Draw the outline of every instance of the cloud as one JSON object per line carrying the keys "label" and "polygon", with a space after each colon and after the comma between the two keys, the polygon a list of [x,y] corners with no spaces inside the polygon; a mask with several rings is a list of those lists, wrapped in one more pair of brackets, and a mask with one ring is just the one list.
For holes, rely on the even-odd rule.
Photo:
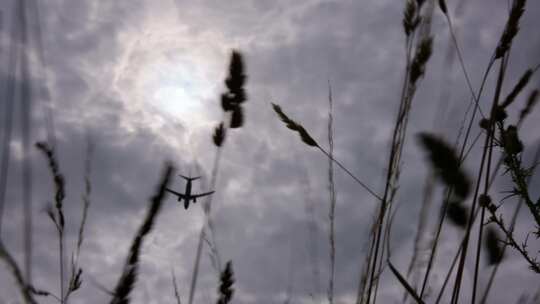
{"label": "cloud", "polygon": [[[290,283],[293,301],[311,302],[311,297],[325,299],[328,271],[328,223],[327,160],[318,150],[307,147],[279,121],[269,104],[276,101],[326,147],[328,80],[333,88],[336,157],[377,192],[382,192],[389,140],[397,109],[404,66],[404,36],[401,23],[403,5],[390,0],[369,4],[352,1],[305,1],[301,3],[248,1],[230,3],[167,1],[116,1],[108,3],[57,0],[40,3],[42,37],[47,70],[45,79],[39,76],[37,65],[32,65],[35,102],[33,141],[44,140],[43,102],[48,95],[53,102],[59,161],[67,182],[66,215],[68,221],[66,240],[70,251],[73,247],[81,214],[85,139],[89,133],[97,147],[92,162],[92,200],[81,258],[84,271],[82,289],[73,296],[74,303],[106,302],[109,297],[94,286],[93,279],[111,289],[117,280],[133,236],[140,223],[164,160],[173,160],[181,173],[195,174],[195,163],[200,163],[207,176],[216,153],[211,141],[212,128],[223,119],[219,103],[231,48],[237,48],[245,54],[248,78],[245,128],[228,131],[213,206],[217,244],[222,260],[232,259],[236,278],[235,299],[240,303],[267,303],[285,300]],[[412,135],[422,130],[443,130],[448,138],[454,139],[469,97],[460,68],[444,66],[449,31],[438,9],[433,18],[434,50],[413,105],[404,154],[396,220],[392,236],[393,259],[403,273],[409,261],[428,166]],[[174,300],[169,269],[176,271],[182,300],[187,301],[199,230],[204,216],[198,204],[185,211],[170,197],[152,233],[144,244],[140,276],[134,297],[134,303],[160,303]],[[369,225],[378,203],[336,167],[337,196],[336,223],[337,239],[336,292],[339,303],[355,299],[359,272],[367,249]],[[458,38],[473,84],[476,88],[501,31],[506,14],[506,1],[500,1],[490,7],[494,12],[486,16],[484,3],[466,3],[463,13],[455,18]],[[38,287],[58,292],[57,241],[53,226],[42,211],[43,204],[52,199],[52,181],[41,154],[31,151],[34,174],[34,281]],[[21,167],[19,129],[15,127],[2,236],[8,248],[22,262]],[[529,1],[520,34],[516,37],[505,93],[526,68],[536,64],[540,40],[535,33],[540,4]],[[511,253],[492,292],[492,303],[508,303],[523,292],[537,287],[517,254]],[[216,297],[217,275],[204,252],[196,301],[211,301]],[[433,281],[438,286],[461,233],[451,227],[444,239]],[[402,291],[389,271],[381,277],[380,303],[401,300]],[[6,63],[13,0],[0,4],[4,18],[2,22],[2,62]],[[0,301],[18,301],[10,275],[0,270]],[[448,80],[451,93],[447,122],[436,115],[440,92]],[[532,115],[523,136],[527,148],[537,141],[535,129],[538,114]],[[431,232],[438,217],[441,195],[438,190],[428,225]],[[477,170],[478,156],[473,156],[465,165],[471,176]],[[0,70],[3,81],[9,72],[4,63]],[[491,96],[487,93],[481,103],[486,110]],[[154,99],[161,89],[164,107]],[[171,187],[182,189],[184,183],[176,179]],[[168,107],[181,107],[192,104],[175,114]],[[494,79],[490,77],[486,91],[491,93]],[[524,215],[523,230],[531,223]],[[14,115],[14,127],[20,124],[18,116]],[[171,91],[177,84],[184,92]],[[535,76],[529,88],[539,83]],[[312,276],[318,270],[320,283]],[[466,281],[472,276],[467,267]]]}

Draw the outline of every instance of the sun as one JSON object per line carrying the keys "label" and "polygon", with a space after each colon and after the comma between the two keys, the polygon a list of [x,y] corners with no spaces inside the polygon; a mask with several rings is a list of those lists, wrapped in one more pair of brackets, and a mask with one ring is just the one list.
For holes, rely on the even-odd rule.
{"label": "sun", "polygon": [[115,77],[113,81],[113,85],[117,92],[121,92],[122,98],[128,104],[127,108],[134,108],[137,113],[145,112],[149,113],[147,117],[158,115],[165,119],[177,122],[192,129],[209,125],[215,120],[219,107],[217,100],[223,71],[223,59],[226,55],[224,48],[217,39],[210,39],[206,37],[192,37],[181,31],[168,31],[169,27],[161,26],[150,30],[133,34],[126,40],[123,54],[115,67]]}
{"label": "sun", "polygon": [[180,58],[177,55],[175,59],[164,56],[147,65],[148,66],[142,71],[143,77],[141,85],[145,93],[149,105],[166,114],[171,115],[189,124],[194,124],[203,120],[206,112],[204,100],[211,99],[214,85],[211,82],[204,74],[201,67],[197,67],[194,62],[189,61],[185,58]]}

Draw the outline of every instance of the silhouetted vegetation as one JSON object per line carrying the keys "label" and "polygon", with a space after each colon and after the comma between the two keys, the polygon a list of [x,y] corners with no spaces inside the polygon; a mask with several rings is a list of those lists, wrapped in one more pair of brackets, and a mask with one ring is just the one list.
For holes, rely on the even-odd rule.
{"label": "silhouetted vegetation", "polygon": [[[523,154],[529,148],[522,139],[522,124],[533,110],[538,100],[538,88],[531,89],[515,121],[511,119],[510,111],[519,104],[540,65],[526,69],[507,94],[503,93],[509,72],[512,44],[520,29],[520,21],[526,9],[527,0],[513,0],[501,35],[493,49],[479,87],[475,88],[471,82],[452,22],[452,12],[445,0],[437,0],[437,7],[444,16],[451,40],[448,47],[456,53],[470,99],[469,108],[460,120],[459,133],[455,142],[436,132],[423,132],[416,135],[418,148],[425,153],[427,174],[412,256],[406,273],[399,270],[392,247],[393,220],[402,213],[397,209],[401,175],[405,167],[402,158],[407,139],[411,110],[434,50],[431,29],[432,12],[425,7],[435,7],[435,1],[405,0],[403,20],[405,62],[403,81],[397,101],[397,113],[391,129],[388,157],[384,169],[384,188],[379,192],[361,178],[334,156],[334,125],[332,88],[328,83],[328,150],[311,135],[301,122],[293,119],[276,103],[270,103],[277,118],[307,146],[321,152],[328,163],[329,210],[328,214],[329,272],[327,297],[330,304],[336,301],[336,192],[334,165],[339,167],[376,201],[377,206],[368,235],[368,245],[358,277],[357,304],[373,304],[379,301],[381,277],[386,270],[395,286],[402,286],[403,302],[438,303],[448,298],[451,304],[461,303],[465,297],[462,287],[466,270],[471,272],[471,303],[488,303],[492,285],[499,267],[510,256],[506,249],[512,250],[531,271],[540,274],[540,263],[528,244],[531,234],[537,244],[540,237],[540,199],[534,197],[530,184],[540,158],[540,146],[532,163],[526,162]],[[69,270],[65,270],[65,236],[68,218],[64,214],[66,181],[60,169],[61,162],[54,141],[54,128],[48,127],[48,142],[39,142],[34,145],[44,156],[54,184],[54,200],[46,205],[45,213],[55,226],[58,239],[59,293],[37,288],[31,277],[32,238],[31,205],[32,182],[27,147],[30,124],[30,98],[24,88],[19,93],[23,96],[22,119],[24,216],[25,260],[21,267],[5,246],[0,235],[0,258],[6,265],[25,303],[38,303],[39,297],[50,297],[62,304],[70,302],[74,293],[82,288],[84,273],[79,261],[91,204],[92,185],[91,181],[93,142],[88,141],[83,175],[82,216]],[[212,191],[216,187],[222,153],[232,133],[246,125],[245,106],[248,96],[246,91],[247,71],[245,60],[241,52],[233,49],[224,83],[225,91],[215,99],[223,111],[223,118],[208,135],[216,149],[209,186]],[[145,240],[156,224],[174,168],[172,164],[167,163],[145,216],[130,246],[124,266],[111,295],[110,304],[128,304],[137,285],[141,253]],[[187,299],[188,304],[194,303],[204,244],[208,245],[213,266],[219,275],[217,304],[231,303],[236,290],[241,290],[241,285],[236,285],[231,260],[223,266],[215,237],[216,228],[212,220],[212,196],[208,196],[202,204],[205,219],[199,233]],[[0,165],[0,233],[2,228],[12,137],[12,117],[15,95],[15,74],[10,74],[6,88],[2,154]],[[452,259],[441,261],[437,254],[441,246],[441,236],[449,231],[447,221],[459,240],[450,245],[454,249]],[[526,207],[529,222],[525,239],[514,231],[521,206]],[[8,72],[15,71],[15,62],[20,59],[24,72],[30,64],[26,56],[18,55],[19,48],[10,46]],[[485,96],[486,83],[493,72],[496,80],[489,95],[493,99],[489,108],[482,110],[480,102]],[[505,182],[507,196],[498,202],[492,188],[495,180]],[[428,225],[429,209],[433,200],[438,202],[439,214],[431,231]],[[18,3],[20,17],[22,46],[26,43],[26,16]],[[171,268],[171,280],[176,304],[181,302],[176,276]],[[467,163],[475,146],[480,146],[476,164]],[[442,283],[434,280],[432,271],[448,266],[441,274]],[[513,212],[501,207],[508,200],[513,201]],[[436,200],[435,186],[442,188],[442,196]],[[480,275],[490,278],[484,286],[480,286]],[[479,126],[478,136],[473,140],[473,126]],[[519,303],[526,303],[526,297],[519,297]],[[30,81],[29,76],[23,73],[23,80]],[[52,125],[52,113],[48,116]]]}
{"label": "silhouetted vegetation", "polygon": [[146,216],[133,241],[129,251],[127,260],[120,278],[113,292],[114,295],[110,302],[112,304],[125,304],[130,303],[130,294],[134,288],[137,279],[139,263],[139,257],[144,238],[148,235],[152,228],[161,209],[164,198],[166,194],[165,190],[169,183],[170,179],[173,174],[174,169],[169,163],[165,168],[160,182],[155,195],[151,198],[151,202]]}
{"label": "silhouetted vegetation", "polygon": [[234,283],[233,273],[232,266],[232,262],[230,261],[226,263],[226,264],[224,269],[221,274],[220,278],[219,295],[217,302],[217,304],[226,304],[231,302],[234,293],[234,289],[232,287]]}

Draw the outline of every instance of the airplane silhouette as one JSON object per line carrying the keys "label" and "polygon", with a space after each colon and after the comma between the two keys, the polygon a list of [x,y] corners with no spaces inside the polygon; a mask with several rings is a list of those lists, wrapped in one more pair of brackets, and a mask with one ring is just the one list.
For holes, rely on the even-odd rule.
{"label": "airplane silhouette", "polygon": [[178,196],[178,202],[184,200],[184,206],[186,210],[189,206],[189,202],[192,201],[196,203],[197,198],[209,195],[215,192],[215,191],[206,192],[206,193],[197,194],[193,194],[191,193],[192,185],[192,181],[201,178],[199,177],[187,177],[182,175],[178,175],[187,180],[186,188],[184,194],[175,191],[168,188],[166,188],[166,192],[167,191],[177,196]]}

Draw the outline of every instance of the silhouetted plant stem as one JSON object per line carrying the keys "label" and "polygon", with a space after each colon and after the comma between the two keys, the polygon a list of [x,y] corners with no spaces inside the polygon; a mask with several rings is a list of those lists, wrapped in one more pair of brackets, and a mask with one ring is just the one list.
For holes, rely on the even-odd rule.
{"label": "silhouetted plant stem", "polygon": [[[444,282],[439,293],[436,303],[439,303],[443,296],[444,290],[459,256],[463,247],[464,240],[464,239],[460,242],[460,246],[455,256],[447,274]],[[493,171],[489,180],[489,188],[493,185],[496,176],[498,172],[503,161],[504,156],[501,156],[498,162]],[[486,288],[483,296],[482,301],[485,301],[495,274],[500,264],[499,262],[495,267],[491,274],[490,279]],[[512,218],[512,222],[510,232],[512,232],[518,214],[524,200],[520,200],[517,205]],[[540,145],[536,152],[533,163],[535,165],[540,157]],[[477,208],[473,217],[473,223],[480,212]],[[508,243],[510,241],[506,241],[503,248],[503,254],[506,247],[513,245]],[[531,261],[527,256],[526,260],[530,263]],[[532,176],[532,173],[528,178],[529,180]],[[514,245],[518,243],[514,241]],[[522,252],[519,253],[522,254]]]}
{"label": "silhouetted plant stem", "polygon": [[[396,277],[400,283],[411,296],[415,299],[417,303],[421,304],[425,303],[418,295],[414,288],[410,285],[400,272],[394,267],[391,261],[390,238],[390,233],[394,218],[397,213],[396,211],[388,216],[388,228],[386,232],[385,239],[385,245],[382,246],[387,248],[387,253],[386,262],[389,267],[391,271]],[[376,301],[376,293],[374,299],[374,304]],[[380,271],[378,275],[382,274]]]}
{"label": "silhouetted plant stem", "polygon": [[[222,122],[216,129],[213,135],[213,141],[217,148],[212,174],[210,186],[213,189],[216,183],[221,156],[221,151],[223,147],[226,136],[227,130],[239,128],[244,124],[244,117],[242,105],[247,99],[244,85],[247,79],[242,54],[236,50],[232,50],[228,76],[225,80],[225,84],[228,90],[221,95],[221,106],[225,115],[230,117],[226,124]],[[194,268],[191,283],[188,304],[192,304],[194,299],[198,276],[200,260],[205,232],[206,227],[208,226],[214,237],[215,233],[211,219],[211,204],[213,196],[209,196],[206,203],[203,207],[205,215],[205,223],[201,229],[198,242]],[[221,267],[218,255],[217,259],[219,271]]]}
{"label": "silhouetted plant stem", "polygon": [[232,266],[232,262],[228,261],[225,266],[224,270],[220,273],[220,282],[217,304],[226,304],[230,303],[234,294],[234,290],[232,287],[235,281],[234,279]]}
{"label": "silhouetted plant stem", "polygon": [[[188,304],[192,304],[193,302],[196,290],[200,263],[204,241],[205,229],[210,223],[212,197],[212,195],[207,198],[206,204],[204,204],[203,208],[205,216],[205,222],[201,228],[197,245],[196,255],[195,259],[193,272],[191,281],[190,285],[190,289],[188,301]],[[220,164],[222,150],[222,146],[217,147],[210,183],[210,189],[214,189],[215,185],[216,185]],[[218,267],[222,267],[218,263]]]}
{"label": "silhouetted plant stem", "polygon": [[472,82],[471,81],[465,65],[462,53],[458,43],[457,39],[451,19],[448,11],[444,11],[445,18],[448,25],[451,38],[455,47],[456,52],[460,66],[466,81],[467,85],[472,97],[472,99],[477,106],[478,106],[478,110],[483,118],[485,118],[484,114],[483,114],[481,109],[478,105],[479,99],[476,95],[472,86]]}
{"label": "silhouetted plant stem", "polygon": [[377,222],[377,218],[374,217],[371,227],[369,235],[373,236],[371,242],[369,242],[368,252],[365,258],[362,268],[360,272],[359,284],[357,293],[357,297],[356,304],[365,304],[364,300],[366,288],[367,280],[370,273],[370,263],[373,253],[374,249],[375,235],[375,231]]}
{"label": "silhouetted plant stem", "polygon": [[166,194],[165,190],[168,185],[174,170],[171,164],[167,164],[164,169],[161,179],[155,194],[152,198],[144,220],[132,242],[122,274],[118,281],[113,293],[114,295],[110,302],[112,304],[128,304],[130,301],[130,294],[134,287],[138,275],[139,257],[144,239],[151,231],[157,216],[161,209],[162,203]]}
{"label": "silhouetted plant stem", "polygon": [[404,82],[406,94],[402,95],[397,118],[395,124],[392,136],[390,152],[384,193],[379,213],[376,233],[375,250],[373,258],[367,298],[367,302],[370,303],[372,290],[375,282],[375,291],[377,291],[378,281],[376,277],[376,271],[382,269],[382,261],[384,253],[384,247],[382,250],[381,259],[378,264],[379,252],[384,221],[387,209],[390,208],[395,192],[393,189],[399,178],[400,166],[399,162],[406,133],[406,128],[411,105],[416,89],[417,83],[424,74],[426,65],[432,53],[432,38],[429,34],[429,31],[424,31],[417,43],[414,56],[411,59],[407,58],[407,61],[411,60],[410,65],[407,65],[408,70],[406,72],[407,81]]}
{"label": "silhouetted plant stem", "polygon": [[31,288],[29,284],[25,280],[21,271],[15,260],[7,250],[0,239],[0,260],[2,260],[7,264],[8,268],[13,276],[15,280],[17,286],[26,304],[38,304],[33,297],[31,292]]}
{"label": "silhouetted plant stem", "polygon": [[[458,249],[455,254],[450,267],[445,277],[445,279],[437,298],[436,303],[439,303],[442,298],[443,295],[446,287],[454,268],[457,263],[458,259],[460,256],[463,249],[464,241],[465,241],[465,237],[464,235],[462,239],[458,248]],[[480,210],[478,208],[475,212],[474,216],[472,218],[472,222],[475,222],[477,217],[479,214]]]}
{"label": "silhouetted plant stem", "polygon": [[63,239],[64,241],[63,230],[64,229],[58,229],[59,249],[59,255],[60,275],[60,293],[61,303],[64,303],[64,254]]}
{"label": "silhouetted plant stem", "polygon": [[[422,244],[422,240],[427,224],[428,217],[432,199],[434,187],[434,180],[435,176],[431,170],[430,171],[425,178],[424,185],[422,203],[419,216],[417,229],[414,242],[413,253],[411,260],[409,264],[405,278],[407,279],[411,276],[412,272],[415,267],[417,263],[418,256],[420,253]],[[403,303],[405,303],[409,293],[405,292],[403,299]]]}
{"label": "silhouetted plant stem", "polygon": [[330,205],[329,215],[330,225],[330,232],[329,236],[330,246],[330,274],[328,292],[329,303],[333,304],[334,290],[335,264],[335,231],[334,227],[335,221],[335,216],[336,196],[334,179],[333,158],[334,143],[333,140],[333,107],[332,90],[329,82],[328,93],[329,110],[328,115],[328,131],[329,153],[328,176],[328,181]]}
{"label": "silhouetted plant stem", "polygon": [[[372,271],[372,259],[374,259],[374,250],[377,243],[377,234],[378,228],[381,223],[379,223],[378,215],[374,221],[370,235],[372,236],[372,242],[370,243],[369,252],[366,259],[365,276],[360,278],[357,301],[357,304],[364,303],[365,289],[367,284],[369,285],[367,293],[368,293],[366,303],[370,301],[372,283],[371,276]],[[405,94],[407,90],[407,84],[409,80],[410,61],[414,38],[417,30],[411,29],[411,32],[406,34],[405,53],[405,62],[406,66],[402,84],[400,101],[398,113],[402,112],[405,105],[403,101],[405,98]],[[408,8],[413,11],[412,14],[419,14],[419,12],[414,12],[416,9],[413,1],[408,1],[406,5],[406,12]],[[380,202],[384,203],[384,199],[372,193]],[[403,20],[407,20],[407,14]],[[392,143],[392,152],[394,148]],[[391,171],[390,167],[387,171]],[[386,188],[385,190],[385,196],[386,194]],[[325,151],[322,152],[326,154]],[[374,264],[373,268],[375,268]]]}
{"label": "silhouetted plant stem", "polygon": [[53,211],[52,206],[46,211],[49,217],[55,225],[58,234],[59,250],[60,285],[60,299],[62,299],[61,303],[63,303],[64,295],[64,243],[64,237],[65,219],[63,211],[63,202],[65,198],[65,180],[59,168],[59,164],[54,150],[46,143],[42,142],[39,142],[35,145],[38,150],[44,154],[48,162],[49,169],[51,172],[55,186],[55,207],[56,213]]}
{"label": "silhouetted plant stem", "polygon": [[290,129],[298,133],[302,141],[309,146],[314,147],[318,149],[335,163],[343,170],[352,178],[363,188],[380,201],[383,199],[378,195],[344,166],[332,156],[313,139],[310,134],[306,131],[304,127],[287,116],[283,111],[279,105],[272,103],[272,106],[274,110],[280,118],[286,125]]}
{"label": "silhouetted plant stem", "polygon": [[529,264],[529,267],[536,273],[540,274],[540,263],[535,260],[536,259],[531,258],[525,248],[521,245],[517,243],[512,234],[512,231],[507,228],[506,227],[502,219],[503,218],[498,218],[496,214],[493,211],[490,220],[497,224],[497,225],[503,232],[507,239],[505,244],[510,246],[516,249],[523,257]]}
{"label": "silhouetted plant stem", "polygon": [[[459,293],[459,287],[461,283],[461,279],[465,260],[467,249],[470,232],[471,228],[472,228],[473,220],[470,220],[467,224],[467,228],[465,233],[464,248],[461,252],[461,257],[457,275],[455,281],[454,290],[451,303],[456,303]],[[477,178],[475,184],[475,190],[473,198],[473,203],[471,209],[471,213],[476,210],[476,204],[479,192],[480,182],[483,175],[484,168],[487,156],[487,146],[489,142],[489,136],[487,136],[483,147],[485,147],[483,151]]]}
{"label": "silhouetted plant stem", "polygon": [[[14,104],[15,91],[18,67],[21,52],[18,41],[19,39],[19,31],[20,27],[18,18],[13,18],[13,22],[11,26],[11,30],[9,44],[7,74],[7,80],[5,86],[5,96],[3,96],[5,103],[2,132],[2,157],[0,167],[0,239],[2,231],[4,209],[5,207],[5,200],[10,161],[11,157],[11,152],[10,145],[12,136]],[[15,4],[15,8],[19,7]]]}
{"label": "silhouetted plant stem", "polygon": [[[430,254],[426,271],[423,279],[422,286],[420,293],[420,297],[423,297],[424,293],[426,289],[429,277],[434,261],[442,229],[446,216],[441,216],[436,229],[435,238],[431,247]],[[465,151],[473,124],[475,121],[476,114],[480,109],[478,101],[476,102],[473,111],[472,115],[470,119],[460,151],[459,156],[461,166],[466,158]],[[478,93],[477,98],[478,100],[481,98],[486,81],[494,62],[494,56],[490,60],[482,78],[481,84]],[[448,205],[450,196],[451,196],[453,191],[452,187],[447,189],[443,203],[441,214],[445,215]],[[471,147],[472,150],[472,144]]]}
{"label": "silhouetted plant stem", "polygon": [[[489,179],[491,170],[494,137],[495,131],[495,110],[498,106],[506,68],[508,57],[506,57],[502,60],[497,83],[493,103],[492,110],[490,114],[490,120],[491,120],[488,137],[489,137],[488,146],[488,157],[485,177],[484,182],[484,195],[488,195],[488,191],[490,183]],[[473,285],[472,298],[472,303],[475,303],[479,269],[481,248],[486,205],[480,205],[481,211],[476,257]]]}
{"label": "silhouetted plant stem", "polygon": [[422,304],[424,303],[422,299],[418,296],[414,289],[410,286],[406,280],[393,265],[389,259],[387,262],[392,272],[396,277],[409,294],[414,298],[416,302]]}
{"label": "silhouetted plant stem", "polygon": [[[516,190],[516,194],[521,198],[528,207],[531,214],[536,223],[536,225],[540,227],[540,213],[538,209],[537,205],[531,198],[529,192],[527,179],[530,174],[527,171],[522,165],[521,157],[516,154],[511,152],[509,147],[503,144],[503,150],[505,159],[504,162],[507,169],[511,174],[512,181],[514,182]],[[504,126],[501,124],[497,124],[502,137],[504,138],[506,133],[509,133],[508,129],[504,130]],[[518,129],[514,127],[515,131]],[[517,137],[517,130],[516,135]]]}
{"label": "silhouetted plant stem", "polygon": [[446,287],[451,275],[460,255],[461,251],[463,247],[463,242],[461,242],[457,252],[456,253],[449,269],[446,276],[445,277],[444,281],[435,303],[438,304],[442,298],[443,295]]}
{"label": "silhouetted plant stem", "polygon": [[[494,146],[495,132],[496,114],[495,112],[498,106],[507,66],[509,59],[509,53],[502,59],[494,97],[493,100],[493,104],[490,116],[491,121],[489,131],[490,132],[489,136],[490,138],[488,146],[488,161],[484,183],[484,196],[487,196],[490,185],[490,179],[489,179],[491,170],[492,158]],[[474,279],[473,286],[472,303],[475,303],[476,299],[477,284],[480,260],[480,255],[485,214],[486,205],[481,205],[480,208],[482,208],[479,229],[477,253],[476,258]]]}
{"label": "silhouetted plant stem", "polygon": [[191,283],[190,286],[190,291],[188,301],[189,304],[192,304],[193,302],[194,297],[197,284],[199,269],[200,261],[202,252],[204,233],[204,224],[199,235],[196,254],[194,266]]}
{"label": "silhouetted plant stem", "polygon": [[[473,220],[472,220],[476,207],[483,170],[485,165],[487,169],[485,177],[486,181],[484,187],[484,194],[487,193],[487,189],[489,184],[489,176],[491,164],[491,152],[492,146],[490,145],[493,135],[495,119],[495,110],[497,106],[498,100],[504,77],[505,67],[505,61],[503,57],[500,63],[495,93],[490,112],[489,125],[489,131],[486,137],[482,153],[481,164],[479,170],[478,177],[476,181],[475,192],[469,218],[471,219],[468,224],[465,234],[465,238],[463,250],[461,251],[461,255],[456,277],[452,298],[452,303],[457,303],[459,300],[459,295],[468,247],[469,239],[473,224]],[[476,291],[477,272],[475,269],[475,279],[473,283],[473,300],[475,299]],[[475,262],[477,266],[479,261]]]}
{"label": "silhouetted plant stem", "polygon": [[77,244],[76,251],[75,255],[78,261],[80,255],[80,251],[84,240],[84,231],[90,205],[91,204],[90,197],[92,191],[91,180],[91,163],[94,150],[94,146],[92,141],[89,137],[87,140],[86,157],[84,165],[85,170],[84,179],[84,194],[82,195],[83,209],[81,223],[79,228]]}
{"label": "silhouetted plant stem", "polygon": [[380,201],[384,200],[383,199],[373,191],[364,183],[359,179],[342,164],[336,159],[334,158],[326,151],[321,147],[317,146],[317,148],[331,160],[336,164],[352,178],[362,187],[367,191],[374,197],[378,199]]}
{"label": "silhouetted plant stem", "polygon": [[529,267],[535,272],[540,274],[540,263],[534,259],[530,257],[526,249],[516,241],[512,235],[512,231],[508,229],[504,223],[501,218],[497,218],[497,216],[493,213],[491,220],[498,225],[506,237],[506,245],[511,246],[517,250],[529,264]]}
{"label": "silhouetted plant stem", "polygon": [[[485,304],[487,302],[488,296],[492,286],[492,284],[499,268],[500,263],[497,263],[494,267],[490,275],[487,285],[485,289],[482,297],[480,301],[481,304]],[[517,219],[517,217],[520,211],[524,201],[521,197],[514,210],[509,228],[510,236],[513,234],[514,229]],[[535,155],[533,159],[533,166],[539,162],[540,158],[540,146],[538,146]],[[502,255],[504,255],[506,250],[509,245],[508,244],[510,238],[506,235],[506,240],[503,246],[502,251]],[[529,184],[532,177],[532,172],[527,179],[527,184]],[[502,163],[500,158],[498,165]]]}
{"label": "silhouetted plant stem", "polygon": [[82,213],[81,222],[79,228],[77,242],[75,250],[72,254],[71,261],[71,272],[68,283],[68,287],[64,297],[64,302],[67,303],[70,295],[79,289],[82,283],[81,277],[82,275],[82,269],[79,265],[80,253],[84,240],[84,232],[89,208],[91,203],[90,198],[92,188],[91,185],[91,163],[94,147],[92,140],[88,136],[87,138],[86,154],[84,164],[84,192],[82,196],[83,209]]}
{"label": "silhouetted plant stem", "polygon": [[[414,30],[411,35],[407,35],[406,40],[406,46],[405,61],[406,67],[404,73],[403,81],[402,85],[400,101],[401,101],[399,105],[398,113],[402,113],[404,109],[405,105],[404,101],[406,97],[406,94],[408,86],[407,85],[409,81],[410,70],[411,58],[413,43],[416,33]],[[417,14],[421,13],[419,10]],[[391,168],[387,169],[391,171]],[[375,233],[375,231],[372,232]]]}
{"label": "silhouetted plant stem", "polygon": [[180,296],[178,290],[177,282],[176,281],[176,277],[174,273],[174,270],[171,269],[172,282],[174,290],[174,295],[176,300],[176,304],[181,304]]}
{"label": "silhouetted plant stem", "polygon": [[23,83],[20,87],[21,93],[21,123],[22,139],[23,161],[22,191],[24,227],[23,226],[24,236],[24,261],[25,276],[28,283],[31,284],[32,280],[31,264],[32,260],[32,176],[30,152],[31,112],[31,98],[29,88],[31,82],[29,77],[28,56],[28,49],[27,45],[28,40],[26,0],[21,0],[17,2],[17,7],[21,37],[21,70]]}

